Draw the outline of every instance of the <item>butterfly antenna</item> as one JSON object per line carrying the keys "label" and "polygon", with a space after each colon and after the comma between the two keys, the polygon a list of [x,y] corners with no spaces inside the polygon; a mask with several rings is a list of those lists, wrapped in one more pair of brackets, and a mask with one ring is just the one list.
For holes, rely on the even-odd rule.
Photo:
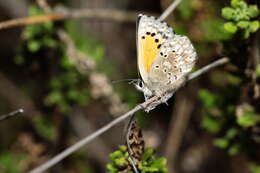
{"label": "butterfly antenna", "polygon": [[133,83],[133,82],[139,80],[137,79],[123,79],[121,80],[117,80],[110,82],[113,84],[121,82],[126,82],[126,81],[130,83],[130,84]]}

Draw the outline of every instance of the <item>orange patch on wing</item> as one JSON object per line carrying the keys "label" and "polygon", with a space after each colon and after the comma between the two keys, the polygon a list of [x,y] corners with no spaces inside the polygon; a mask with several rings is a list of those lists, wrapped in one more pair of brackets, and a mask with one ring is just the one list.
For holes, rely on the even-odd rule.
{"label": "orange patch on wing", "polygon": [[145,38],[141,40],[141,45],[143,61],[144,67],[147,73],[148,71],[149,73],[152,63],[158,54],[160,50],[160,46],[159,45],[161,44],[159,39],[151,36],[152,35],[145,35]]}

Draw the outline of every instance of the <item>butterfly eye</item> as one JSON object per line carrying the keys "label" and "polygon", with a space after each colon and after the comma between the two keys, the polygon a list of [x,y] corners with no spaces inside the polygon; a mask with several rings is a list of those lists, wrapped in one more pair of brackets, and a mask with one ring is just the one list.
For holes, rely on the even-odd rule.
{"label": "butterfly eye", "polygon": [[158,69],[159,69],[160,66],[159,65],[155,65],[155,68]]}

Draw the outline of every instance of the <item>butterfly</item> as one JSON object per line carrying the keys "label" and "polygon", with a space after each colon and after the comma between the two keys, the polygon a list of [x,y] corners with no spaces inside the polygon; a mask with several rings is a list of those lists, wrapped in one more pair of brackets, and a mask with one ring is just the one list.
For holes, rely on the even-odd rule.
{"label": "butterfly", "polygon": [[138,65],[138,70],[141,77],[141,81],[135,87],[143,92],[146,100],[153,96],[157,96],[161,97],[163,102],[166,102],[178,88],[180,88],[185,82],[187,75],[192,69],[197,59],[197,55],[195,50],[191,42],[188,37],[176,34],[170,26],[164,22],[159,20],[152,16],[148,16],[140,14],[137,20],[137,49],[138,59],[137,57]]}

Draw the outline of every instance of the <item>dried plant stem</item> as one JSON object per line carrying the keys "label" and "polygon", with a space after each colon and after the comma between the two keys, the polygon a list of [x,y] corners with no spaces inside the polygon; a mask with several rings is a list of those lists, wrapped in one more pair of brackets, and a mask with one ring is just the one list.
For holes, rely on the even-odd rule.
{"label": "dried plant stem", "polygon": [[29,17],[21,18],[5,21],[0,23],[0,30],[14,27],[27,25],[41,23],[52,21],[54,21],[64,19],[64,15],[55,13],[51,14],[47,14],[39,16],[33,16]]}
{"label": "dried plant stem", "polygon": [[60,10],[63,12],[58,12],[46,14],[37,16],[33,16],[15,19],[10,20],[2,22],[0,22],[0,30],[15,27],[41,23],[53,21],[69,19],[88,18],[94,18],[107,20],[111,20],[119,22],[135,22],[136,20],[137,12],[129,12],[120,10],[110,9],[76,9],[72,10],[63,8],[65,9]]}
{"label": "dried plant stem", "polygon": [[[119,22],[135,22],[136,20],[136,16],[139,14],[136,12],[129,12],[120,10],[112,9],[70,9],[62,8],[60,12],[51,13],[51,11],[47,3],[43,0],[37,0],[38,4],[46,11],[44,12],[48,12],[50,14],[43,14],[45,15],[27,17],[9,20],[8,21],[0,22],[0,30],[15,27],[41,23],[53,21],[69,19],[86,18],[94,18],[107,20],[111,20]],[[160,20],[164,20],[179,4],[182,0],[175,0],[164,12],[159,18]]]}
{"label": "dried plant stem", "polygon": [[87,137],[78,142],[72,146],[68,148],[48,161],[46,163],[31,171],[28,173],[40,173],[46,170],[60,161],[72,153],[80,148],[93,140],[117,124],[130,116],[136,112],[142,109],[148,105],[146,104],[152,103],[150,102],[154,101],[155,97],[154,97],[149,100],[143,103],[138,105],[134,108],[123,115],[117,118],[108,124],[104,126]]}
{"label": "dried plant stem", "polygon": [[12,117],[13,116],[17,115],[24,112],[24,110],[23,109],[19,109],[14,111],[13,111],[7,114],[1,115],[0,117],[0,121],[5,120]]}
{"label": "dried plant stem", "polygon": [[191,73],[188,77],[188,81],[198,77],[211,69],[215,68],[215,67],[225,64],[229,62],[229,58],[228,57],[224,57],[220,59],[215,61],[214,62],[209,64],[202,68],[198,70],[193,73]]}
{"label": "dried plant stem", "polygon": [[[40,173],[46,170],[62,160],[69,155],[80,148],[93,140],[114,126],[120,122],[124,120],[138,111],[144,109],[150,105],[152,103],[158,100],[158,97],[155,96],[145,102],[138,105],[136,107],[109,123],[90,135],[68,148],[45,163],[29,172],[30,173]],[[224,57],[208,65],[193,73],[189,75],[188,80],[188,81],[198,77],[211,69],[229,62],[229,58]]]}
{"label": "dried plant stem", "polygon": [[176,7],[180,4],[182,0],[175,0],[161,15],[159,18],[161,20],[163,20],[171,14],[169,13],[172,13]]}

